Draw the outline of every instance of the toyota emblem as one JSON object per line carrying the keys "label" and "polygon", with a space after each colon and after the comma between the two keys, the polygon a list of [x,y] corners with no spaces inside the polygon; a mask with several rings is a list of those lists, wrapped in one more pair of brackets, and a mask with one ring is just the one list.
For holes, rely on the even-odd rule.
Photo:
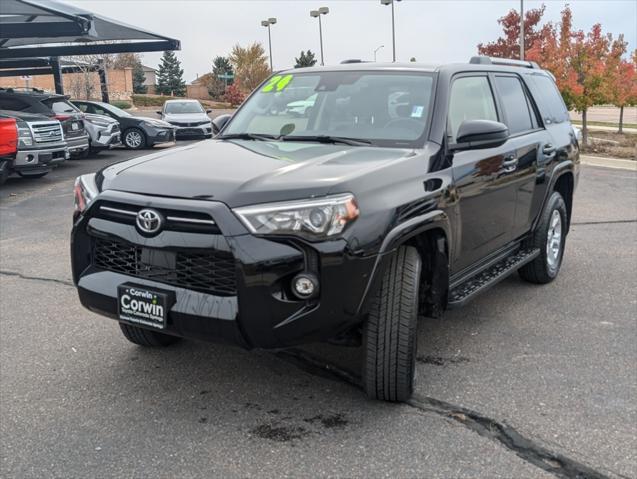
{"label": "toyota emblem", "polygon": [[156,233],[160,230],[163,225],[163,219],[162,215],[158,212],[154,210],[150,209],[143,209],[138,212],[136,219],[136,223],[138,228],[143,232],[148,234],[152,234]]}

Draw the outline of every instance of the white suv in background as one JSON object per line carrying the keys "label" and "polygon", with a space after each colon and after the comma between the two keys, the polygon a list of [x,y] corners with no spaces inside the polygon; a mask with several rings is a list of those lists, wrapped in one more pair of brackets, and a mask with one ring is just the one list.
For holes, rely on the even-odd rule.
{"label": "white suv in background", "polygon": [[212,123],[208,114],[212,110],[206,110],[199,101],[188,99],[177,99],[165,101],[162,111],[156,112],[161,115],[161,119],[176,127],[176,133],[177,137],[187,137],[204,136],[208,138],[212,137]]}

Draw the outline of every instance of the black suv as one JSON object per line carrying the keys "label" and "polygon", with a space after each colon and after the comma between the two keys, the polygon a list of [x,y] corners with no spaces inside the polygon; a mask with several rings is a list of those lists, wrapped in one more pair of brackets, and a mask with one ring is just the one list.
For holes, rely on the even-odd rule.
{"label": "black suv", "polygon": [[64,136],[70,155],[74,157],[83,157],[87,155],[89,150],[89,137],[85,129],[82,112],[69,102],[69,96],[50,93],[38,89],[0,88],[0,109],[21,112],[38,114],[59,120],[62,126]]}
{"label": "black suv", "polygon": [[72,252],[73,276],[83,306],[118,320],[126,339],[144,346],[166,346],[182,337],[209,340],[226,340],[247,348],[279,348],[322,340],[364,344],[363,383],[368,396],[391,401],[407,400],[413,391],[418,316],[437,317],[447,308],[459,307],[515,270],[528,282],[546,284],[556,278],[562,261],[579,169],[579,146],[565,106],[550,74],[529,63],[475,57],[470,63],[432,67],[415,64],[352,63],[279,72],[263,83],[232,117],[217,117],[214,125],[221,131],[216,139],[119,163],[76,180]]}

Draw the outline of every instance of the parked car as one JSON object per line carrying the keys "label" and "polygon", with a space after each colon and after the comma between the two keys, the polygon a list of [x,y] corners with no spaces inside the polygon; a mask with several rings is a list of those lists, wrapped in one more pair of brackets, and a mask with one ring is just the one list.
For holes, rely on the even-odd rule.
{"label": "parked car", "polygon": [[[362,384],[369,397],[392,401],[407,400],[413,392],[419,315],[438,318],[445,309],[459,307],[515,271],[528,283],[551,283],[560,272],[579,173],[579,147],[564,103],[550,74],[533,63],[475,57],[469,63],[437,66],[369,63],[295,69],[277,73],[260,85],[233,116],[214,119],[220,134],[213,140],[112,165],[76,180],[72,254],[73,277],[83,306],[117,320],[126,339],[141,346],[167,346],[183,338],[226,340],[247,348],[279,348],[323,340],[363,344]],[[289,103],[287,88],[309,88],[317,97],[307,119],[278,108]],[[396,108],[391,107],[394,92],[403,92]]]}
{"label": "parked car", "polygon": [[164,104],[163,109],[156,112],[161,115],[162,119],[175,127],[177,138],[204,136],[208,138],[212,137],[212,125],[210,117],[207,115],[212,111],[204,109],[199,100],[183,99],[177,100],[167,100]]}
{"label": "parked car", "polygon": [[17,152],[18,132],[15,118],[5,116],[0,113],[0,185],[4,184],[10,173],[11,168]]}
{"label": "parked car", "polygon": [[70,157],[60,121],[42,115],[23,112],[7,111],[0,111],[0,117],[13,119],[17,130],[18,139],[16,152],[11,159],[7,159],[3,165],[3,174],[16,173],[21,176],[30,178],[41,177],[49,173],[52,168],[63,162]]}
{"label": "parked car", "polygon": [[36,89],[0,88],[0,109],[5,110],[38,114],[59,120],[61,124],[69,152],[72,157],[82,157],[88,155],[89,143],[89,137],[85,129],[82,113],[70,103],[67,96],[51,93]]}
{"label": "parked car", "polygon": [[89,152],[96,154],[103,150],[112,148],[122,144],[120,128],[118,121],[108,116],[85,113],[84,116],[85,127],[89,135]]}
{"label": "parked car", "polygon": [[107,103],[93,101],[75,100],[74,103],[80,110],[86,113],[109,116],[119,122],[121,131],[121,138],[123,145],[130,149],[141,149],[147,147],[151,147],[157,144],[171,142],[175,141],[175,128],[166,122],[156,119],[137,116],[134,116],[124,110]]}

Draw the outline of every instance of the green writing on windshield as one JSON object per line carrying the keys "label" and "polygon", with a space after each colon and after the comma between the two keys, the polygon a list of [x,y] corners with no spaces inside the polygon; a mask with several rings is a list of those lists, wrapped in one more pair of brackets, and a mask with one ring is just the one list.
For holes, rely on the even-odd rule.
{"label": "green writing on windshield", "polygon": [[290,74],[285,76],[277,75],[269,79],[266,84],[261,91],[266,93],[273,91],[279,92],[283,90],[290,82],[293,78],[293,75]]}

